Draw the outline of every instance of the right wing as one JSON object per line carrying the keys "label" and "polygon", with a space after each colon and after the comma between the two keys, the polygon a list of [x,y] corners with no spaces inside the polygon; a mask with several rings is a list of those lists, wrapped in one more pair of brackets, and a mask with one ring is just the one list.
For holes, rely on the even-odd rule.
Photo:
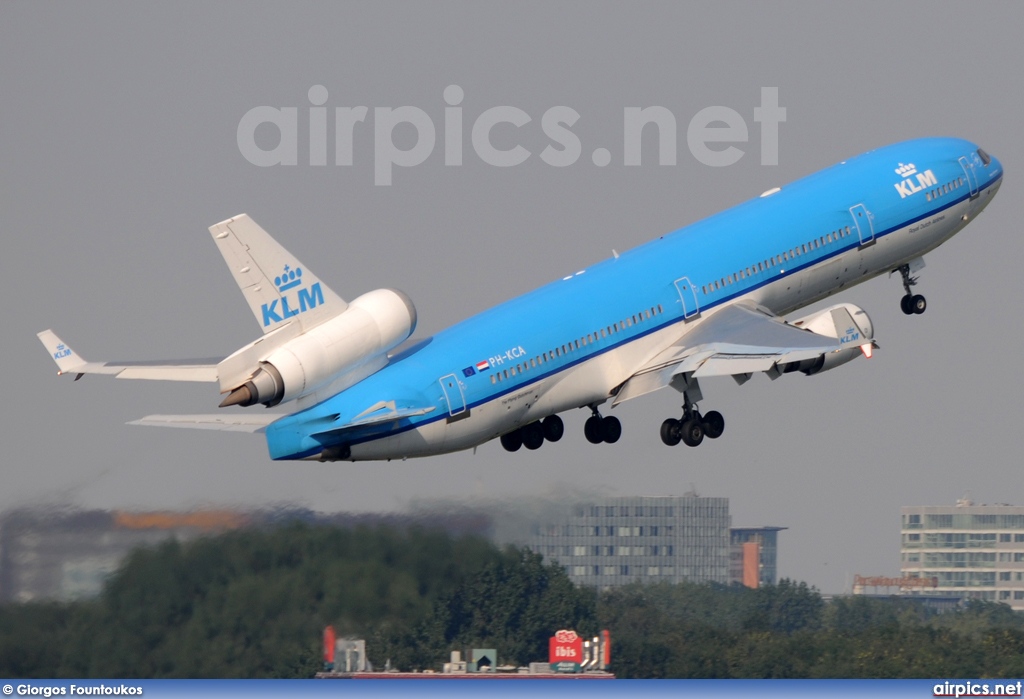
{"label": "right wing", "polygon": [[98,374],[111,375],[117,378],[130,379],[207,382],[216,382],[219,359],[172,360],[111,362],[89,362],[75,352],[50,329],[37,334],[58,367],[58,375],[75,373],[78,380],[83,374]]}

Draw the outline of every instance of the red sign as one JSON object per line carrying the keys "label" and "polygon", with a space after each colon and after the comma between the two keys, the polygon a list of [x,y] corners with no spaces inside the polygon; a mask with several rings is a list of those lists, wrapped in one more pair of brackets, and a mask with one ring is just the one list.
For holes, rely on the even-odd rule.
{"label": "red sign", "polygon": [[553,665],[560,663],[573,663],[578,665],[583,662],[583,641],[574,630],[559,630],[549,641],[549,662]]}
{"label": "red sign", "polygon": [[333,665],[335,658],[336,639],[335,632],[332,626],[328,626],[324,628],[323,639],[323,655],[325,664]]}

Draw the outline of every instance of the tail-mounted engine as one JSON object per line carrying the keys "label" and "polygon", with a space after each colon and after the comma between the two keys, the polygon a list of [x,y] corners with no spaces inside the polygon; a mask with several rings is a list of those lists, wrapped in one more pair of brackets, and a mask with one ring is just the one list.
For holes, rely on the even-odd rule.
{"label": "tail-mounted engine", "polygon": [[363,295],[351,302],[343,312],[272,350],[261,361],[245,382],[232,388],[221,387],[230,391],[219,406],[263,404],[270,407],[307,394],[329,383],[342,373],[353,370],[383,355],[407,339],[415,329],[417,317],[412,301],[402,292],[390,289],[379,289]]}

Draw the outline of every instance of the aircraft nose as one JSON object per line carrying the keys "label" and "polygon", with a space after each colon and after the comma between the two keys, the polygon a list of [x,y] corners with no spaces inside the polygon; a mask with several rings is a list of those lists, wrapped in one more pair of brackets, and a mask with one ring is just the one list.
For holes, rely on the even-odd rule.
{"label": "aircraft nose", "polygon": [[1003,169],[1001,163],[998,159],[993,156],[990,156],[991,160],[989,167],[992,173],[992,177],[1001,177],[1003,173]]}

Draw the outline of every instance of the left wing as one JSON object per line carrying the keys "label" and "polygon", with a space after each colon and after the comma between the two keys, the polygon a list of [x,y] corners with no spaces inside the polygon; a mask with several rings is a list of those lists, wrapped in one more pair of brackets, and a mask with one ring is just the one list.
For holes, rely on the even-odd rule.
{"label": "left wing", "polygon": [[[837,306],[791,324],[756,306],[740,303],[726,307],[700,323],[629,378],[616,394],[614,405],[669,385],[676,376],[687,375],[687,380],[712,376],[734,376],[742,383],[755,372],[767,372],[773,379],[784,372],[783,366],[809,361],[857,349],[869,357],[874,346],[870,321],[862,310],[846,304]],[[853,315],[862,315],[859,323]]]}
{"label": "left wing", "polygon": [[213,382],[217,382],[217,369],[220,359],[170,360],[111,362],[90,362],[75,352],[50,329],[36,334],[58,366],[58,375],[74,373],[77,381],[83,374],[103,374],[125,379]]}

